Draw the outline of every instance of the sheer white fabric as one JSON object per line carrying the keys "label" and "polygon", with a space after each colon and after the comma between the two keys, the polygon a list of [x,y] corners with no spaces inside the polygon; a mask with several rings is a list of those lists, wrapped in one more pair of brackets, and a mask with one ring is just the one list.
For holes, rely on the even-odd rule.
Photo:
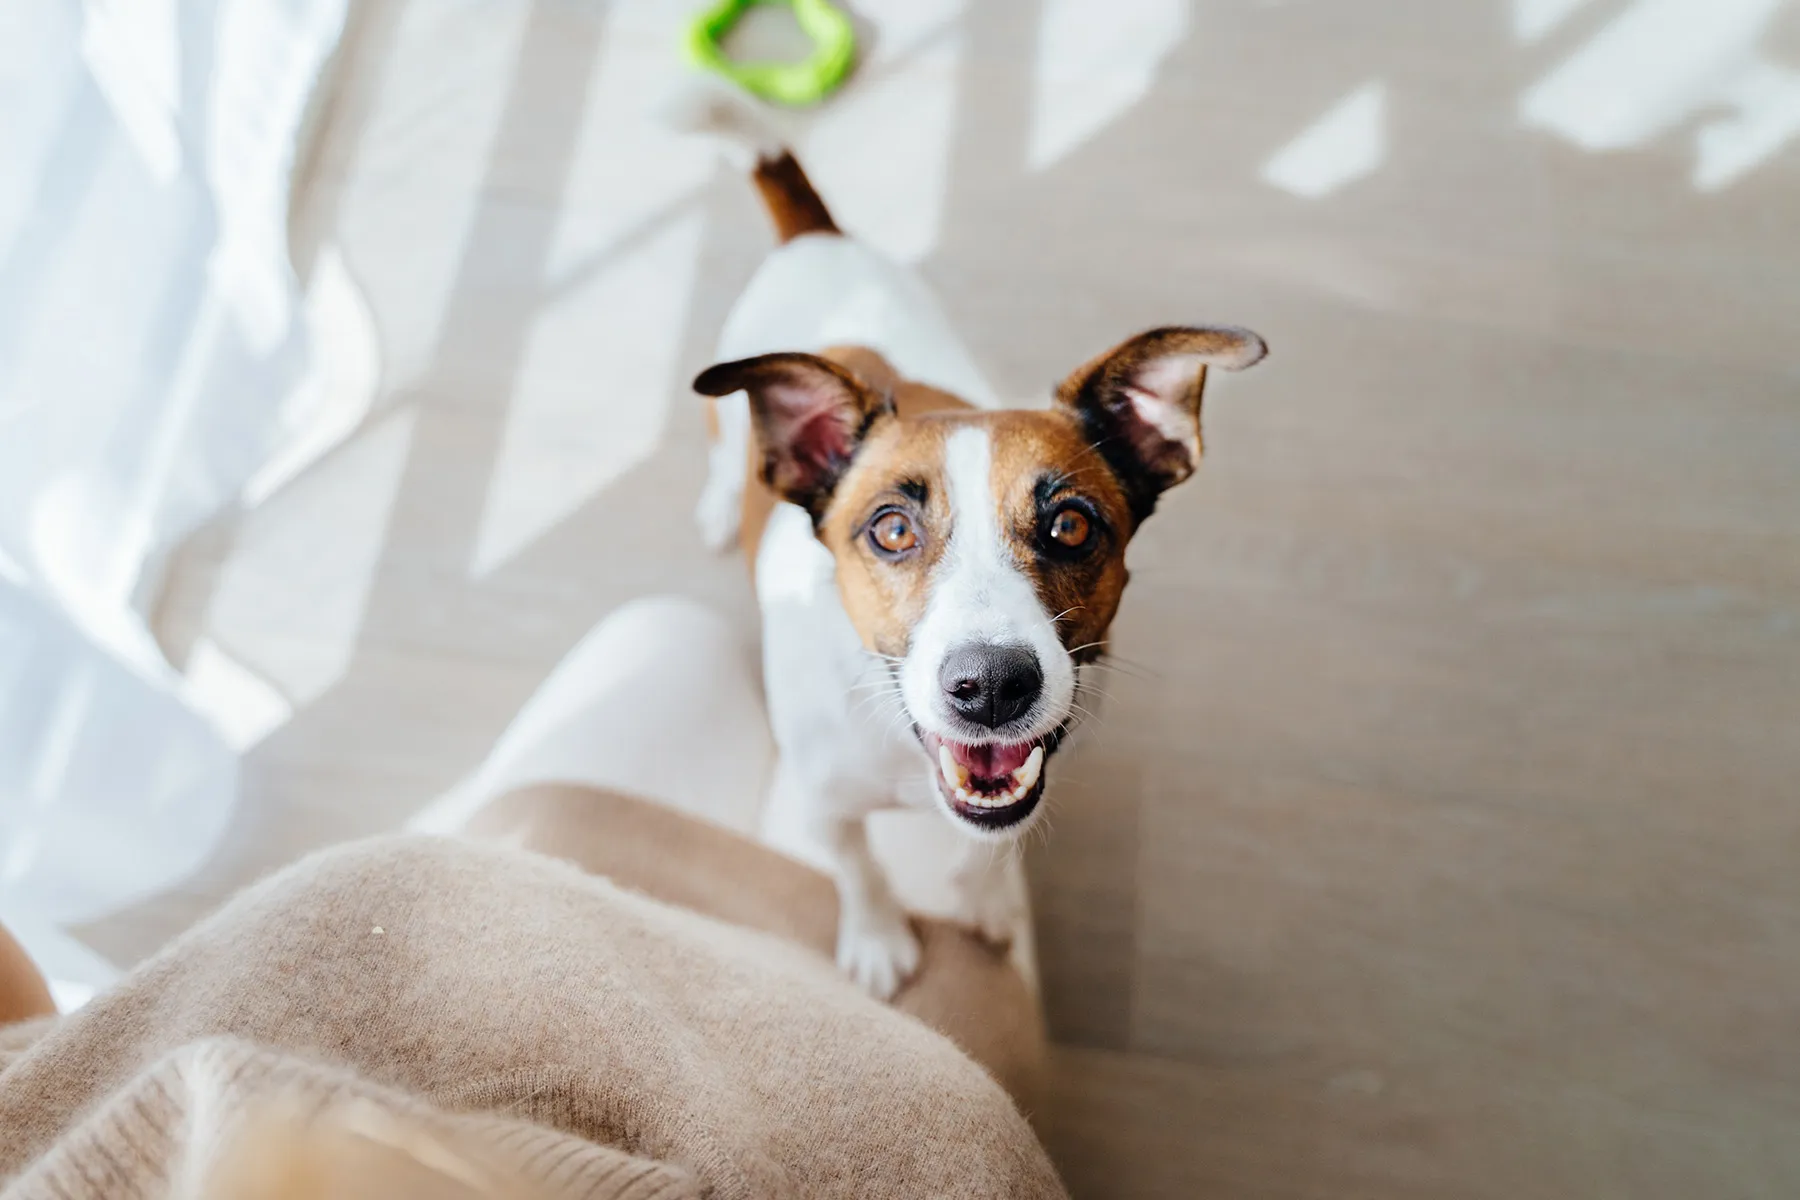
{"label": "sheer white fabric", "polygon": [[308,342],[287,251],[287,200],[292,164],[309,97],[343,26],[345,0],[10,0],[0,7],[0,913],[71,995],[103,981],[106,967],[56,929],[96,918],[188,876],[214,848],[234,807],[237,757],[229,706],[208,705],[163,658],[143,620],[164,557],[185,534],[229,504],[303,423]]}

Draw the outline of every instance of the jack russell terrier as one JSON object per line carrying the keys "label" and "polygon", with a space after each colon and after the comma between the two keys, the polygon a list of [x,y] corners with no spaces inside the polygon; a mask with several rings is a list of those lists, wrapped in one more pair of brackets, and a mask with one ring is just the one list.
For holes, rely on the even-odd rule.
{"label": "jack russell terrier", "polygon": [[1201,454],[1200,405],[1208,367],[1243,370],[1267,352],[1258,335],[1232,326],[1168,326],[1137,335],[1079,367],[1057,387],[1048,408],[1001,408],[920,281],[840,231],[795,159],[743,105],[718,95],[680,120],[755,150],[752,175],[780,240],[727,319],[716,364],[694,379],[695,391],[715,399],[709,474],[695,518],[716,549],[738,541],[751,561],[762,616],[765,689],[779,757],[766,821],[800,831],[835,875],[841,900],[838,964],[875,996],[890,997],[919,964],[919,945],[869,845],[865,819],[881,808],[934,805],[968,836],[968,859],[954,875],[963,917],[996,939],[1012,931],[1021,911],[1002,880],[1022,835],[1040,818],[1056,752],[1093,701],[1090,677],[1127,582],[1124,548],[1165,491],[1193,474]]}

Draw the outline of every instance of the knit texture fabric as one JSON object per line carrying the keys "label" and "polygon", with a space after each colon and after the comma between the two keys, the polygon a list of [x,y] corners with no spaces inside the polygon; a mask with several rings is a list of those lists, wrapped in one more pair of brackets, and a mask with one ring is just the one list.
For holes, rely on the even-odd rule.
{"label": "knit texture fabric", "polygon": [[[836,899],[816,873],[725,831],[630,798],[558,787],[503,801],[476,825],[515,846],[401,836],[316,854],[243,893],[73,1016],[0,1030],[0,1199],[209,1196],[258,1113],[275,1112],[301,1130],[336,1112],[362,1115],[332,1126],[334,1155],[411,1145],[409,1163],[453,1159],[512,1194],[536,1196],[1062,1196],[1053,1168],[1006,1088],[950,1039],[975,1049],[1019,1088],[1031,1087],[1043,1047],[1035,1005],[999,955],[962,930],[925,927],[926,967],[906,997],[951,1034],[869,999],[841,978],[825,954]],[[565,862],[520,847],[559,841]],[[737,907],[738,923],[705,914]]]}

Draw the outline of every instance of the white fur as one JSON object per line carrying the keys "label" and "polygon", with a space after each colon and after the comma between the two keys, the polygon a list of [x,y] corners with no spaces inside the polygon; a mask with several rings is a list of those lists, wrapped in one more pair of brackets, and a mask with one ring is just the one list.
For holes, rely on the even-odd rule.
{"label": "white fur", "polygon": [[[917,966],[919,949],[888,877],[870,849],[866,818],[892,806],[933,807],[940,793],[910,724],[924,712],[908,714],[887,663],[865,652],[836,592],[834,559],[816,539],[806,513],[783,503],[775,508],[759,546],[756,575],[762,616],[765,687],[779,758],[764,820],[765,838],[832,873],[842,901],[837,959],[844,970],[877,996],[890,996]],[[781,246],[764,263],[727,319],[717,354],[722,362],[778,351],[818,351],[835,344],[860,344],[881,352],[905,376],[943,388],[987,408],[998,402],[931,295],[912,274],[846,237],[809,234]],[[1074,689],[1068,662],[1026,580],[997,557],[991,498],[984,517],[976,513],[960,569],[949,578],[951,599],[935,605],[931,636],[948,645],[984,631],[1039,647],[1046,669],[1046,711]],[[1020,871],[1012,851],[992,844],[972,847],[968,863],[948,863],[952,915],[1027,946]],[[738,534],[750,429],[747,398],[740,392],[719,401],[719,429],[697,518],[710,545],[724,546]],[[974,596],[994,596],[998,611],[991,621],[971,607]],[[986,483],[958,484],[972,514]],[[985,480],[985,433],[979,470]]]}
{"label": "white fur", "polygon": [[878,350],[905,376],[952,392],[981,407],[999,407],[998,398],[960,343],[936,300],[913,273],[848,237],[809,233],[776,248],[763,263],[726,320],[719,346],[720,361],[780,351],[816,351],[834,344],[860,344]]}
{"label": "white fur", "polygon": [[918,949],[886,878],[870,852],[864,825],[867,814],[900,802],[896,782],[921,778],[925,763],[885,678],[886,665],[866,653],[838,597],[833,556],[814,537],[809,516],[796,506],[781,503],[772,514],[758,550],[757,581],[763,620],[764,673],[770,723],[780,753],[763,824],[768,841],[829,871],[837,882],[841,903],[838,962],[875,995],[890,996],[917,964]]}
{"label": "white fur", "polygon": [[[935,571],[924,615],[915,627],[899,679],[907,707],[921,727],[948,740],[970,742],[948,709],[938,678],[940,665],[953,649],[970,642],[1026,647],[1033,651],[1043,673],[1042,693],[1019,727],[988,740],[1027,741],[1046,735],[1067,719],[1075,693],[1075,670],[1031,581],[1009,551],[996,520],[997,502],[993,483],[991,437],[985,429],[968,427],[953,431],[945,446],[945,467],[952,521],[950,540]],[[970,836],[1014,839],[1039,815],[1035,811],[1026,822],[992,835],[969,827]]]}

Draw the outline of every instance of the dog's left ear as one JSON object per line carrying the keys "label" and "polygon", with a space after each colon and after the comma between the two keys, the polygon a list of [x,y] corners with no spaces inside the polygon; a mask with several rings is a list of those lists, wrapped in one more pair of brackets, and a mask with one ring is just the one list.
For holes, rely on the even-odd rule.
{"label": "dog's left ear", "polygon": [[714,365],[697,376],[692,387],[701,394],[717,397],[746,391],[760,454],[761,477],[778,495],[806,509],[818,523],[836,485],[876,419],[893,411],[891,398],[869,386],[847,368],[819,356],[800,353],[777,353]]}
{"label": "dog's left ear", "polygon": [[1268,351],[1263,339],[1248,330],[1226,326],[1207,327],[1165,327],[1139,334],[1077,369],[1057,388],[1056,403],[1079,418],[1084,431],[1124,484],[1137,521],[1149,515],[1160,493],[1192,475],[1203,451],[1200,424],[1201,399],[1208,366],[1240,371],[1260,361]]}

